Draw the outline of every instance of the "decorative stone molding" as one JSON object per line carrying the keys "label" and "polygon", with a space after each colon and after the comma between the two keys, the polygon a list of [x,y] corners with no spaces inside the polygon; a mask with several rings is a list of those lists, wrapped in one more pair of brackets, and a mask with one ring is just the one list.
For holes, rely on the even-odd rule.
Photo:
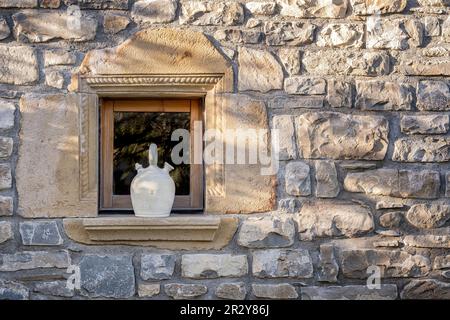
{"label": "decorative stone molding", "polygon": [[[179,31],[173,29],[141,30],[127,41],[115,49],[96,50],[88,53],[80,68],[80,72],[74,75],[69,89],[79,93],[80,135],[80,190],[81,200],[93,201],[97,196],[97,190],[92,187],[97,184],[97,165],[98,144],[97,140],[98,124],[98,100],[103,97],[204,97],[206,120],[205,129],[214,128],[221,130],[224,125],[223,117],[224,101],[220,95],[233,89],[233,72],[230,64],[203,34],[187,30]],[[206,188],[208,196],[225,197],[224,176],[224,166],[215,164],[206,167]],[[167,49],[161,52],[160,46],[164,46]],[[148,52],[155,52],[150,57]],[[181,62],[174,66],[175,61]],[[205,205],[208,206],[208,198]]]}
{"label": "decorative stone molding", "polygon": [[[189,30],[163,29],[144,29],[116,48],[92,51],[87,54],[77,74],[73,75],[70,90],[79,93],[80,135],[80,200],[96,201],[97,191],[98,117],[99,99],[105,97],[199,97],[204,99],[205,129],[214,129],[222,133],[231,124],[237,127],[242,122],[249,127],[248,118],[241,120],[234,106],[241,98],[233,93],[234,79],[231,63],[203,34]],[[261,180],[263,192],[255,186],[256,180],[244,183],[245,179],[237,180],[236,169],[219,164],[205,165],[205,211],[211,213],[245,213],[269,211],[273,209],[275,199],[272,178]],[[250,126],[257,128],[268,128],[268,122],[264,104],[258,102],[261,107],[257,111],[260,116]],[[239,196],[236,185],[245,183],[241,189],[255,189],[264,196],[255,195],[254,201]],[[260,168],[253,166],[252,170],[256,175]],[[246,102],[252,108],[253,101]]]}
{"label": "decorative stone molding", "polygon": [[123,216],[121,217],[95,218],[83,219],[82,223],[91,240],[96,241],[128,240],[135,241],[213,241],[220,224],[220,218],[216,217],[205,217],[200,219],[190,216],[173,216],[169,218],[157,218],[151,219]]}
{"label": "decorative stone molding", "polygon": [[112,216],[97,218],[71,218],[63,220],[64,229],[68,237],[77,242],[90,245],[99,245],[103,244],[116,245],[150,246],[164,249],[181,250],[218,250],[224,247],[230,242],[238,227],[238,219],[233,217],[173,215],[168,218],[137,218],[133,216]]}
{"label": "decorative stone molding", "polygon": [[117,85],[118,86],[141,85],[152,85],[175,84],[196,85],[200,84],[209,85],[209,84],[216,85],[222,78],[224,74],[210,75],[197,75],[193,74],[191,75],[155,75],[143,76],[139,75],[123,76],[107,76],[85,77],[83,78],[91,88],[97,88],[103,86]]}

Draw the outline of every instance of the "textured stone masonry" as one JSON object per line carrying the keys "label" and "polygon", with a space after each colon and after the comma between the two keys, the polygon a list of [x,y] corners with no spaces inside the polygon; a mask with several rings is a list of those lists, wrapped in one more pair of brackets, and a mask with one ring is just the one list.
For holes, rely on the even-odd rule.
{"label": "textured stone masonry", "polygon": [[[215,0],[0,0],[0,299],[144,299],[346,299],[450,299],[450,3],[446,0]],[[205,95],[205,127],[226,129],[249,128],[278,130],[280,152],[278,172],[262,177],[259,165],[211,166],[205,169],[205,206],[213,209],[204,226],[201,214],[189,218],[190,223],[199,222],[189,231],[200,235],[201,241],[143,241],[152,225],[129,231],[113,217],[108,227],[98,222],[98,146],[96,90],[105,90],[104,97],[119,91],[137,91],[142,97],[159,96],[161,87]],[[380,290],[369,290],[366,285],[369,267],[379,266],[383,281]],[[68,266],[80,267],[81,289],[67,288]],[[259,144],[267,147],[275,135],[270,131]],[[184,230],[175,236],[188,236]],[[96,237],[111,237],[101,242]]]}

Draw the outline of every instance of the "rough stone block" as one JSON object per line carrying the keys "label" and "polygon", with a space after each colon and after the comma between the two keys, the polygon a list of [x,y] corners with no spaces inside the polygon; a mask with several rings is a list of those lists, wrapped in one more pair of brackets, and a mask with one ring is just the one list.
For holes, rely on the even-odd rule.
{"label": "rough stone block", "polygon": [[444,81],[440,81],[428,80],[419,82],[417,90],[417,108],[422,111],[446,111],[450,109],[450,92],[449,85]]}
{"label": "rough stone block", "polygon": [[135,292],[135,279],[134,270],[132,262],[132,257],[128,255],[113,255],[109,256],[91,255],[86,255],[81,260],[79,266],[80,268],[82,293],[91,297],[124,298],[128,298],[134,296]]}
{"label": "rough stone block", "polygon": [[161,280],[166,279],[170,279],[174,273],[176,261],[176,256],[171,254],[144,254],[141,258],[141,269],[140,274],[142,279],[146,280],[155,279]]}
{"label": "rough stone block", "polygon": [[[420,248],[450,248],[450,236],[443,234],[420,234],[418,235],[408,235],[403,238],[403,243],[408,246]],[[448,229],[447,232],[448,234]]]}
{"label": "rough stone block", "polygon": [[280,59],[285,69],[289,75],[296,75],[300,74],[301,70],[301,57],[300,50],[291,48],[280,48],[278,51],[278,56]]}
{"label": "rough stone block", "polygon": [[37,58],[35,50],[33,48],[22,46],[14,46],[2,44],[0,47],[0,63],[1,67],[0,78],[0,83],[6,84],[21,85],[30,84],[37,81],[39,78]]}
{"label": "rough stone block", "polygon": [[96,0],[64,0],[64,3],[69,6],[70,5],[76,5],[80,7],[82,9],[92,9],[99,10],[104,9],[123,10],[127,10],[128,8],[128,0],[100,0],[102,1]]}
{"label": "rough stone block", "polygon": [[262,278],[309,278],[313,277],[313,267],[312,260],[307,250],[300,249],[292,250],[286,250],[272,249],[270,250],[259,250],[253,252],[253,257],[252,272],[255,277]]}
{"label": "rough stone block", "polygon": [[38,5],[37,0],[2,0],[0,3],[0,8],[37,8]]}
{"label": "rough stone block", "polygon": [[218,254],[186,254],[182,256],[181,267],[182,276],[187,278],[202,279],[207,279],[223,277],[242,277],[248,273],[248,266],[247,257],[244,255]]}
{"label": "rough stone block", "polygon": [[345,50],[323,50],[315,52],[306,51],[302,60],[305,71],[312,75],[334,75],[375,76],[380,76],[387,75],[391,72],[390,65],[390,57],[387,53],[367,51],[356,52]]}
{"label": "rough stone block", "polygon": [[428,203],[424,204],[416,204],[411,207],[408,211],[405,216],[408,222],[414,226],[418,228],[425,229],[432,229],[442,227],[450,218],[450,205],[442,203]]}
{"label": "rough stone block", "polygon": [[159,294],[161,289],[161,287],[159,283],[157,284],[139,284],[138,289],[138,296],[141,297],[153,297]]}
{"label": "rough stone block", "polygon": [[245,283],[241,282],[237,282],[239,283],[222,283],[218,285],[216,289],[215,294],[218,298],[224,299],[235,300],[244,300],[247,294]]}
{"label": "rough stone block", "polygon": [[366,286],[362,285],[337,286],[321,287],[305,287],[301,289],[301,294],[302,300],[393,300],[397,299],[397,286],[392,284],[388,284],[382,285],[380,289],[370,289]]}
{"label": "rough stone block", "polygon": [[8,137],[0,137],[0,158],[7,158],[11,156],[13,149],[13,139]]}
{"label": "rough stone block", "polygon": [[[92,40],[95,38],[97,29],[97,22],[94,18],[83,13],[81,17],[78,17],[69,13],[58,12],[21,12],[13,15],[16,35],[18,39],[25,39],[31,42],[46,42],[55,39],[61,39],[79,42]],[[52,20],[52,25],[47,22]]]}
{"label": "rough stone block", "polygon": [[384,160],[387,151],[389,126],[388,122],[384,117],[376,116],[366,116],[348,115],[337,113],[328,112],[316,113],[309,112],[295,118],[295,123],[296,127],[298,148],[301,156],[305,158],[317,159],[321,158],[357,160]]}
{"label": "rough stone block", "polygon": [[244,9],[241,3],[226,1],[222,2],[200,1],[193,1],[183,0],[181,3],[180,24],[202,25],[217,25],[228,26],[241,24],[244,20]]}
{"label": "rough stone block", "polygon": [[244,91],[251,90],[265,92],[272,90],[282,89],[283,85],[283,71],[281,66],[270,52],[241,47],[239,51],[239,56],[238,60],[239,68],[239,91]]}
{"label": "rough stone block", "polygon": [[292,219],[287,217],[267,216],[268,217],[251,218],[245,219],[242,223],[238,236],[237,241],[240,246],[251,248],[287,247],[291,246],[294,243],[295,227]]}
{"label": "rough stone block", "polygon": [[430,136],[420,137],[414,136],[416,137],[399,138],[394,145],[394,152],[392,158],[393,161],[402,162],[446,162],[450,160],[450,139],[446,137],[434,137]]}
{"label": "rough stone block", "polygon": [[284,16],[296,18],[342,18],[346,17],[347,11],[349,7],[348,1],[328,1],[312,0],[307,2],[303,1],[279,0],[278,4],[280,8],[280,14]]}
{"label": "rough stone block", "polygon": [[350,192],[356,192],[376,195],[380,195],[404,198],[416,198],[433,199],[439,197],[440,181],[440,176],[438,171],[424,170],[417,171],[411,170],[385,169],[377,169],[363,172],[348,173],[344,181],[344,189]]}
{"label": "rough stone block", "polygon": [[320,253],[319,257],[320,259],[320,263],[318,269],[318,280],[321,282],[326,282],[333,283],[337,282],[337,277],[339,270],[339,266],[336,260],[334,250],[334,245],[322,244],[320,247]]}
{"label": "rough stone block", "polygon": [[317,238],[338,236],[355,237],[370,232],[374,227],[374,223],[369,209],[360,205],[342,202],[327,202],[329,201],[312,204],[305,204],[295,218],[297,223],[299,235],[301,240],[309,241]]}
{"label": "rough stone block", "polygon": [[298,298],[298,294],[294,286],[287,284],[252,284],[253,295],[258,298],[283,300],[286,299],[294,299]]}
{"label": "rough stone block", "polygon": [[317,198],[333,198],[337,196],[340,191],[340,187],[338,179],[336,167],[334,162],[325,160],[319,160],[315,162],[315,169],[316,189],[315,193]]}
{"label": "rough stone block", "polygon": [[13,201],[12,197],[10,197],[0,196],[0,216],[11,216],[13,213]]}
{"label": "rough stone block", "polygon": [[273,117],[273,129],[278,130],[279,152],[279,160],[289,160],[297,158],[297,152],[295,140],[295,133],[293,120],[292,116],[288,115],[277,115]]}
{"label": "rough stone block", "polygon": [[41,268],[67,268],[70,263],[70,258],[67,250],[61,250],[59,251],[54,251],[50,252],[44,251],[29,251],[19,252],[11,254],[0,254],[0,272],[9,271],[14,271],[34,269]]}
{"label": "rough stone block", "polygon": [[401,131],[406,134],[444,134],[448,132],[450,127],[449,115],[420,115],[418,116],[402,116],[400,121]]}
{"label": "rough stone block", "polygon": [[365,81],[356,81],[356,96],[355,107],[364,110],[387,110],[391,111],[407,110],[411,110],[414,99],[414,90],[410,85],[375,80],[371,81],[363,80]]}
{"label": "rough stone block", "polygon": [[0,164],[0,190],[10,189],[12,186],[12,179],[11,168],[9,164]]}
{"label": "rough stone block", "polygon": [[371,266],[377,266],[381,268],[382,276],[384,278],[415,277],[422,277],[428,275],[431,268],[430,260],[426,257],[419,255],[412,255],[404,251],[396,250],[372,249],[345,249],[340,252],[341,261],[340,261],[342,273],[348,278],[367,279],[367,269]]}
{"label": "rough stone block", "polygon": [[353,93],[354,89],[352,83],[343,81],[330,80],[332,81],[328,81],[328,93],[327,100],[329,105],[334,108],[351,108],[353,103]]}
{"label": "rough stone block", "polygon": [[0,300],[28,300],[29,298],[29,290],[27,287],[20,283],[12,281],[0,279]]}
{"label": "rough stone block", "polygon": [[364,43],[364,24],[340,23],[338,24],[332,23],[324,26],[318,35],[317,45],[320,47],[344,48],[359,48],[363,47]]}
{"label": "rough stone block", "polygon": [[367,48],[372,49],[383,49],[400,50],[404,50],[408,48],[408,41],[409,37],[405,29],[404,20],[400,19],[396,19],[392,20],[388,19],[384,19],[376,16],[374,17],[369,17],[367,20]]}
{"label": "rough stone block", "polygon": [[297,162],[289,162],[286,167],[285,182],[286,191],[289,195],[298,196],[307,196],[311,194],[311,187],[310,168],[308,164],[301,162],[295,161]]}
{"label": "rough stone block", "polygon": [[274,46],[286,45],[295,46],[310,44],[314,41],[314,37],[315,31],[317,27],[314,24],[299,22],[268,21],[264,23],[264,31],[267,45]]}
{"label": "rough stone block", "polygon": [[0,221],[0,244],[4,243],[9,240],[13,239],[14,235],[12,229],[12,223],[7,221]]}
{"label": "rough stone block", "polygon": [[269,16],[274,14],[276,9],[276,3],[272,2],[262,2],[253,1],[246,3],[245,6],[249,12],[253,15],[265,15]]}
{"label": "rough stone block", "polygon": [[433,279],[427,279],[425,280],[413,280],[406,284],[402,290],[400,295],[402,299],[440,299],[438,300],[446,299],[450,299],[450,284],[448,283]]}
{"label": "rough stone block", "polygon": [[178,7],[177,1],[173,0],[141,0],[134,3],[131,11],[131,15],[134,21],[141,23],[150,23],[148,24],[157,23],[167,23],[173,21],[176,16],[177,5]]}
{"label": "rough stone block", "polygon": [[319,78],[309,78],[301,77],[295,76],[297,77],[290,77],[285,79],[284,86],[285,90],[288,94],[309,95],[324,95],[326,92],[326,80]]}
{"label": "rough stone block", "polygon": [[65,297],[69,298],[74,296],[74,290],[67,287],[67,281],[50,281],[46,282],[40,282],[36,283],[33,287],[33,291],[36,292],[47,295],[61,297]]}
{"label": "rough stone block", "polygon": [[103,28],[106,33],[111,34],[116,34],[123,30],[127,28],[127,27],[130,23],[130,19],[125,15],[111,13],[104,15],[103,24]]}
{"label": "rough stone block", "polygon": [[44,66],[46,67],[50,66],[63,65],[71,65],[76,63],[77,58],[75,53],[69,51],[58,49],[54,50],[46,50],[44,53]]}
{"label": "rough stone block", "polygon": [[166,294],[170,297],[177,300],[182,299],[191,299],[202,296],[207,293],[208,289],[205,285],[195,284],[187,284],[173,283],[164,285],[164,289]]}
{"label": "rough stone block", "polygon": [[23,244],[31,246],[55,246],[60,245],[64,242],[60,234],[56,221],[30,221],[26,222],[20,223],[19,228]]}
{"label": "rough stone block", "polygon": [[353,13],[356,15],[366,15],[379,14],[400,13],[407,7],[408,0],[379,0],[375,1],[369,0],[350,0],[351,5],[353,9]]}
{"label": "rough stone block", "polygon": [[7,22],[5,18],[1,17],[0,18],[0,40],[6,39],[11,33],[10,29]]}

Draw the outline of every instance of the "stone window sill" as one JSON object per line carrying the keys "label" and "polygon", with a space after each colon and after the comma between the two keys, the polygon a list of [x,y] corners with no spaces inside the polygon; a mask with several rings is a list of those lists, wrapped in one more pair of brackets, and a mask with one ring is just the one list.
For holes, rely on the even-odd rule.
{"label": "stone window sill", "polygon": [[64,219],[64,227],[68,236],[73,240],[85,244],[97,245],[100,244],[117,244],[128,245],[151,246],[172,249],[184,249],[188,250],[197,249],[219,249],[225,246],[230,241],[237,229],[237,218],[229,217],[186,215],[172,215],[167,218],[141,218],[130,216],[113,215],[94,218],[78,218]]}

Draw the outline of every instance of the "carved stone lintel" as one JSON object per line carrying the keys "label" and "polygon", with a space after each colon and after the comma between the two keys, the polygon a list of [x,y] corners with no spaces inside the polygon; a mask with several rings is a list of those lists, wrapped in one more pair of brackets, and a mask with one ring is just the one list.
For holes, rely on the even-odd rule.
{"label": "carved stone lintel", "polygon": [[161,85],[165,84],[192,85],[197,85],[201,84],[205,85],[209,84],[214,85],[220,81],[224,75],[222,74],[179,74],[175,75],[155,74],[153,75],[119,75],[97,76],[90,76],[82,77],[90,87],[94,88],[104,86],[109,86],[113,85],[118,86],[143,85]]}

